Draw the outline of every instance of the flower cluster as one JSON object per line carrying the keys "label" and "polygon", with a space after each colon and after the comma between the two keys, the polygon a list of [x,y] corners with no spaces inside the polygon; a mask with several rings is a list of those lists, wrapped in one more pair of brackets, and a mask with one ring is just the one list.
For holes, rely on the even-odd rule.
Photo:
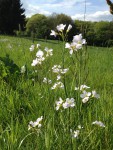
{"label": "flower cluster", "polygon": [[45,77],[43,80],[43,83],[50,84],[53,82]]}
{"label": "flower cluster", "polygon": [[61,79],[61,75],[62,75],[66,74],[69,69],[70,68],[62,69],[63,68],[59,65],[54,65],[52,68],[53,72],[57,74],[57,80],[60,80]]}
{"label": "flower cluster", "polygon": [[64,89],[64,84],[61,82],[56,82],[51,88],[52,90],[55,89],[59,88]]}
{"label": "flower cluster", "polygon": [[42,123],[43,116],[42,116],[35,121],[36,122],[30,121],[28,125],[28,130],[30,130],[30,129],[38,127],[38,129],[42,126],[41,121]]}
{"label": "flower cluster", "polygon": [[48,49],[46,46],[44,50],[46,51],[46,57],[52,56],[53,54],[53,49]]}
{"label": "flower cluster", "polygon": [[64,100],[62,100],[61,96],[59,99],[59,101],[56,101],[56,110],[59,110],[62,106],[62,108],[66,109],[70,107],[74,107],[75,105],[75,99],[73,98],[66,98],[65,102]]}
{"label": "flower cluster", "polygon": [[[37,44],[36,48],[38,48],[38,50],[36,54],[36,57],[33,61],[31,65],[32,66],[41,65],[42,63],[45,59],[45,58],[53,55],[53,49],[48,49],[46,46],[43,52],[40,48],[39,50],[40,44]],[[34,51],[35,47],[35,45],[31,45],[30,50],[30,51]],[[45,51],[45,52],[44,53],[44,51]]]}
{"label": "flower cluster", "polygon": [[105,126],[101,121],[97,121],[97,120],[91,123],[94,125],[97,125],[101,127],[105,127]]}
{"label": "flower cluster", "polygon": [[100,97],[100,95],[95,92],[97,91],[93,90],[92,92],[87,92],[86,90],[90,88],[91,87],[89,87],[85,85],[81,85],[80,87],[75,87],[75,90],[79,90],[83,93],[80,94],[81,99],[82,97],[82,102],[84,103],[88,102],[90,98],[94,98],[99,99]]}
{"label": "flower cluster", "polygon": [[[57,25],[56,30],[57,28],[57,32],[56,32],[53,30],[52,29],[50,35],[55,36],[55,37],[64,31],[64,30],[66,26],[66,24],[59,24],[61,25]],[[70,23],[67,28],[66,33],[67,33],[71,30],[72,26]]]}
{"label": "flower cluster", "polygon": [[70,54],[73,54],[74,51],[78,51],[78,50],[82,49],[83,44],[86,44],[86,40],[84,39],[82,39],[82,34],[77,35],[73,36],[73,39],[71,45],[70,43],[66,43],[65,45],[65,49],[66,48],[70,50]]}
{"label": "flower cluster", "polygon": [[78,125],[78,129],[73,131],[72,130],[71,128],[70,131],[73,138],[78,138],[78,137],[80,133],[80,131],[83,127],[80,125]]}
{"label": "flower cluster", "polygon": [[29,49],[31,52],[35,50],[35,47],[38,48],[40,47],[40,44],[37,44],[36,47],[33,43]]}

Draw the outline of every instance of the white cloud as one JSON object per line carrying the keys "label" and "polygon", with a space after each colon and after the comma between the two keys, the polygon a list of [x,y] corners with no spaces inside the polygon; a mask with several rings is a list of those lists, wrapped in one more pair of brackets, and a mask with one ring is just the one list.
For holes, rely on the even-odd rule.
{"label": "white cloud", "polygon": [[[54,12],[59,13],[64,13],[71,16],[72,18],[73,19],[84,20],[84,14],[83,14],[85,10],[84,11],[85,4],[85,0],[40,0],[40,3],[38,0],[34,0],[32,3],[31,0],[21,0],[21,1],[23,4],[23,6],[25,9],[26,10],[25,13],[27,17],[30,17],[35,14],[38,13],[46,15],[50,15]],[[87,8],[85,18],[85,20],[90,21],[98,21],[102,20],[111,21],[113,17],[109,12],[110,11],[97,11],[101,8],[97,6],[99,5],[94,5],[93,2],[94,1],[90,2],[90,0],[87,0],[86,3]],[[102,10],[106,10],[106,8],[105,9]],[[35,4],[36,2],[36,6]],[[105,5],[106,6],[106,2]],[[93,10],[92,8],[93,6]]]}
{"label": "white cloud", "polygon": [[66,8],[64,9],[69,8],[71,8],[75,6],[73,5],[82,4],[84,3],[84,0],[61,0],[63,1],[58,1],[55,3],[49,3],[49,2],[42,5],[42,7],[47,7],[54,8],[58,7],[57,8],[59,7],[62,8]]}
{"label": "white cloud", "polygon": [[52,14],[48,11],[42,9],[38,6],[36,6],[29,4],[27,8],[26,9],[26,16],[29,17],[35,14],[39,14],[37,13],[41,14],[48,15]]}
{"label": "white cloud", "polygon": [[[104,21],[102,20],[107,21],[111,21],[113,17],[110,13],[109,11],[97,11],[97,12],[90,14],[86,14],[85,16],[85,20],[88,21]],[[80,20],[84,20],[84,14],[77,14],[72,16],[71,15],[72,19],[73,19],[76,20],[74,19]]]}

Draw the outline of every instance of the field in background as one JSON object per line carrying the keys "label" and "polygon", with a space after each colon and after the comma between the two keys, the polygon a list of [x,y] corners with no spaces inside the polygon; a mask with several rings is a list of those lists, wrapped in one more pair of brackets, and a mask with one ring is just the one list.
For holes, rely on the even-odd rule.
{"label": "field in background", "polygon": [[[57,96],[56,93],[48,90],[48,86],[39,85],[39,83],[34,83],[32,77],[28,77],[27,75],[15,83],[15,87],[10,86],[8,83],[6,84],[3,82],[0,83],[0,146],[0,150],[14,150],[18,148],[21,141],[23,141],[19,149],[34,150],[57,150],[64,149],[70,150],[75,149],[86,150],[111,150],[113,147],[113,82],[113,48],[93,47],[87,47],[88,57],[87,62],[88,76],[85,84],[96,90],[100,95],[100,99],[96,101],[91,105],[87,106],[82,113],[85,113],[81,116],[83,117],[81,122],[83,127],[83,131],[78,139],[71,140],[71,135],[67,134],[62,126],[60,118],[60,113],[56,112],[54,106],[56,101],[60,95],[64,96],[61,91],[57,91]],[[18,38],[14,37],[0,36],[0,57],[5,57],[7,53],[10,59],[21,68],[25,64],[29,73],[32,69],[31,65],[32,61],[35,57],[31,55],[29,49],[32,43],[32,41],[28,39]],[[46,47],[53,49],[53,55],[40,70],[40,78],[42,79],[43,77],[48,75],[49,69],[53,67],[53,65],[61,63],[62,55],[62,42],[55,41],[51,41],[37,40],[35,44],[40,43],[42,51]],[[39,136],[35,133],[30,135],[23,140],[25,136],[29,134],[28,128],[28,124],[30,120],[34,120],[43,115],[44,119],[41,133]],[[71,125],[73,129],[76,128],[79,123],[79,117],[74,119],[74,114],[76,117],[76,108],[71,113],[74,121],[69,122],[68,118],[69,112],[63,112],[64,122]],[[99,127],[93,128],[91,124],[94,120],[98,120],[103,121],[106,127],[101,129]],[[69,64],[70,56],[68,50],[66,50],[66,62],[65,67],[69,67],[70,63]],[[71,80],[71,76],[69,76],[67,84],[71,85],[70,84]],[[74,95],[74,93],[67,93],[70,95]],[[53,76],[50,77],[54,80]],[[71,87],[67,87],[68,90]]]}

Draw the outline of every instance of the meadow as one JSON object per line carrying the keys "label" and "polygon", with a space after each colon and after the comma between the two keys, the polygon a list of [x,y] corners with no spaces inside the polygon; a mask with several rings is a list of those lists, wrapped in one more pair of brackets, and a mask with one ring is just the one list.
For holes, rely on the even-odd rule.
{"label": "meadow", "polygon": [[[24,150],[70,150],[113,150],[113,47],[108,48],[91,46],[84,47],[85,51],[81,54],[78,50],[75,55],[70,56],[68,49],[64,49],[64,43],[56,40],[35,40],[33,44],[31,39],[6,36],[0,36],[0,60],[5,63],[5,67],[0,67],[1,71],[2,71],[0,79],[0,150],[17,150],[15,149]],[[53,55],[45,59],[41,65],[37,66],[31,66],[33,60],[38,50],[36,47],[37,43],[41,45],[40,49],[44,51],[45,46],[53,50]],[[80,96],[84,90],[90,92],[94,89],[101,96],[96,99],[92,96],[88,102],[82,102],[82,96]],[[64,68],[68,68],[67,71],[60,76],[51,68],[55,65],[60,65]],[[51,89],[56,82],[61,81],[64,83],[64,88]],[[82,85],[86,85],[91,88],[83,88],[83,91],[77,90],[74,88]],[[65,101],[67,98],[74,99],[74,102],[67,106]],[[16,65],[18,72],[16,73],[14,69],[7,71],[10,67],[9,63],[13,66]],[[29,51],[32,44],[36,45],[34,51]],[[37,125],[33,124],[37,119],[39,118]],[[44,81],[44,78],[50,79]],[[24,69],[22,70],[22,65]]]}

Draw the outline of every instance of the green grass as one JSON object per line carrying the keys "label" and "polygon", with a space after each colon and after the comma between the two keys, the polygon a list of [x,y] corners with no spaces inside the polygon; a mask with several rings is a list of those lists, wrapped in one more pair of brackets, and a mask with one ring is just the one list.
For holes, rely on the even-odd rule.
{"label": "green grass", "polygon": [[[35,59],[35,54],[36,50],[32,55],[28,48],[32,45],[32,40],[21,38],[4,36],[0,36],[0,57],[5,57],[8,53],[11,60],[21,68],[21,66],[26,65],[27,67],[27,71],[26,75],[19,75],[19,77],[14,80],[13,85],[1,79],[0,88],[0,150],[14,150],[18,149],[23,150],[87,150],[113,150],[113,48],[92,47],[88,47],[87,52],[87,56],[82,56],[81,77],[82,75],[81,81],[85,84],[96,90],[100,95],[100,99],[96,100],[92,100],[86,104],[82,104],[81,100],[78,94],[74,89],[78,82],[79,78],[78,72],[80,71],[79,64],[75,56],[71,58],[69,54],[68,49],[65,50],[65,62],[64,64],[65,68],[69,68],[69,72],[66,74],[65,79],[67,94],[66,95],[64,90],[51,90],[51,86],[56,82],[56,75],[52,73],[51,69],[55,64],[62,65],[62,49],[63,45],[62,42],[54,41],[49,41],[39,40],[35,41],[35,44],[40,43],[42,51],[44,47],[53,48],[53,56],[44,61],[41,67],[37,67],[34,69],[31,65],[33,59]],[[71,97],[75,98],[76,103],[76,107],[63,110],[55,111],[55,103],[59,98],[60,96],[64,99],[67,97],[71,98]],[[42,126],[39,134],[34,130],[28,131],[28,124],[31,120],[34,121],[41,116],[43,116]],[[84,128],[80,130],[80,134],[78,138],[72,138],[70,131],[70,129],[77,130],[80,123]],[[104,128],[93,125],[92,126],[92,122],[96,120],[101,121],[107,126]],[[44,77],[47,77],[53,81],[52,85],[48,85],[43,83],[42,81]],[[35,77],[32,73],[35,70],[39,71],[37,72]],[[36,78],[38,73],[38,79],[34,82],[32,79]],[[13,80],[13,76],[9,78]]]}

